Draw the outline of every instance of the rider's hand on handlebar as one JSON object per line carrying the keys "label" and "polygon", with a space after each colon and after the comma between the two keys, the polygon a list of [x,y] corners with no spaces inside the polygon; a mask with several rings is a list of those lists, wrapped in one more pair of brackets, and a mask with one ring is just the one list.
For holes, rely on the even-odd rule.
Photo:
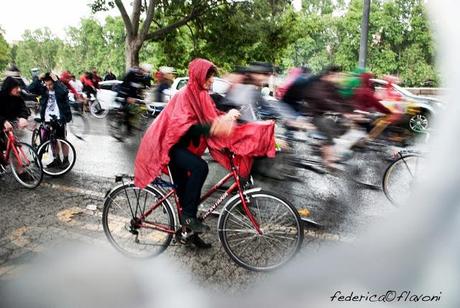
{"label": "rider's hand on handlebar", "polygon": [[232,133],[234,125],[234,121],[228,119],[226,115],[218,117],[214,120],[211,127],[210,134],[214,136],[228,136]]}
{"label": "rider's hand on handlebar", "polygon": [[27,127],[28,126],[28,122],[27,120],[23,118],[19,118],[17,126],[19,127],[17,128],[23,129]]}
{"label": "rider's hand on handlebar", "polygon": [[13,129],[13,127],[10,122],[6,121],[4,123],[4,131],[9,131]]}
{"label": "rider's hand on handlebar", "polygon": [[237,120],[241,115],[239,111],[236,109],[232,109],[228,111],[227,114],[224,115],[228,120],[233,121]]}

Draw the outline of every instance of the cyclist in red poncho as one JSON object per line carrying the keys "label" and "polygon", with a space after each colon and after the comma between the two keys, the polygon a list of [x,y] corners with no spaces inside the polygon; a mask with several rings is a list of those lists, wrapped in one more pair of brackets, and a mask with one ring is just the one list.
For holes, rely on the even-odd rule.
{"label": "cyclist in red poncho", "polygon": [[[237,126],[235,121],[239,116],[239,112],[234,109],[225,114],[217,110],[208,92],[212,85],[213,77],[217,72],[216,67],[209,61],[202,59],[195,59],[189,65],[189,82],[179,93],[175,95],[149,128],[143,138],[138,151],[135,163],[135,184],[140,187],[145,187],[161,174],[165,167],[169,165],[173,179],[177,187],[178,196],[183,209],[182,224],[197,233],[206,232],[210,228],[197,219],[197,211],[202,187],[208,174],[208,164],[200,157],[207,147],[212,157],[226,168],[230,168],[228,157],[220,151],[226,147],[237,155],[236,160],[240,167],[239,172],[242,177],[249,176],[252,156],[267,156],[271,157],[275,156],[274,121],[255,122]],[[209,245],[202,242],[200,246],[209,247]]]}

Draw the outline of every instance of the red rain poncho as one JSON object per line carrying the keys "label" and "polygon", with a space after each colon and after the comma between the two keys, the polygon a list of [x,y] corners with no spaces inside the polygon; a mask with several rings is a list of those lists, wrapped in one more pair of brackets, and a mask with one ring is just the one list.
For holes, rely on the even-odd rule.
{"label": "red rain poncho", "polygon": [[[144,188],[161,174],[162,170],[170,162],[169,151],[189,129],[193,124],[209,124],[221,114],[216,108],[214,103],[204,86],[208,70],[214,65],[205,59],[195,59],[189,65],[189,80],[187,86],[175,95],[146,132],[142,140],[135,160],[134,181],[136,186]],[[257,122],[236,126],[231,135],[225,138],[212,136],[207,138],[202,137],[199,147],[188,146],[190,150],[197,155],[202,155],[207,147],[214,159],[226,168],[230,169],[229,158],[219,150],[226,148],[237,154],[236,162],[240,169],[240,175],[244,177],[249,175],[252,164],[251,157],[258,156],[275,157],[274,122],[270,121],[263,122]]]}

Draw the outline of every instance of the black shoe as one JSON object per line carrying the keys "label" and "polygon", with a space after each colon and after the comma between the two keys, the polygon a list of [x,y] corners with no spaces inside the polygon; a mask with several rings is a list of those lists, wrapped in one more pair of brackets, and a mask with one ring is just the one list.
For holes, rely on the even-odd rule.
{"label": "black shoe", "polygon": [[208,249],[212,247],[213,246],[209,243],[204,242],[198,235],[199,234],[193,234],[191,238],[191,243],[193,243],[197,248],[202,249]]}
{"label": "black shoe", "polygon": [[69,159],[68,161],[68,157],[65,157],[63,161],[62,162],[62,163],[59,168],[62,169],[66,169],[70,164]]}
{"label": "black shoe", "polygon": [[61,160],[59,158],[55,158],[51,163],[46,166],[46,168],[60,168],[62,164]]}
{"label": "black shoe", "polygon": [[199,219],[192,217],[184,217],[183,220],[183,225],[191,230],[196,233],[204,233],[210,230],[210,227],[202,223]]}

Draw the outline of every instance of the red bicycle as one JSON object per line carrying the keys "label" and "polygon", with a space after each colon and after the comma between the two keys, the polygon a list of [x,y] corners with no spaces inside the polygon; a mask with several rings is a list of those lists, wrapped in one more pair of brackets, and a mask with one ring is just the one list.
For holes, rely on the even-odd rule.
{"label": "red bicycle", "polygon": [[37,154],[31,146],[25,143],[17,141],[17,140],[13,132],[10,130],[5,132],[4,132],[6,139],[6,152],[0,151],[0,173],[5,173],[7,165],[11,165],[11,170],[17,182],[18,182],[25,187],[30,189],[35,188],[40,184],[43,178],[43,173],[42,166]]}
{"label": "red bicycle", "polygon": [[[224,177],[201,198],[201,204],[228,181],[233,178],[234,182],[199,219],[206,220],[226,198],[231,195],[219,215],[218,224],[218,236],[225,250],[233,261],[247,269],[257,271],[266,271],[275,269],[289,261],[301,247],[304,235],[303,224],[296,208],[281,196],[258,188],[245,189],[241,183],[237,168],[234,163],[235,154],[228,152],[231,164],[231,172]],[[116,177],[116,182],[123,182],[107,193],[104,204],[102,219],[104,231],[111,244],[125,255],[136,257],[151,257],[163,253],[175,235],[177,241],[194,234],[180,225],[181,208],[171,174],[169,173],[170,182],[158,178],[144,189],[136,187],[131,176],[121,175]],[[176,202],[175,208],[170,201]]]}

